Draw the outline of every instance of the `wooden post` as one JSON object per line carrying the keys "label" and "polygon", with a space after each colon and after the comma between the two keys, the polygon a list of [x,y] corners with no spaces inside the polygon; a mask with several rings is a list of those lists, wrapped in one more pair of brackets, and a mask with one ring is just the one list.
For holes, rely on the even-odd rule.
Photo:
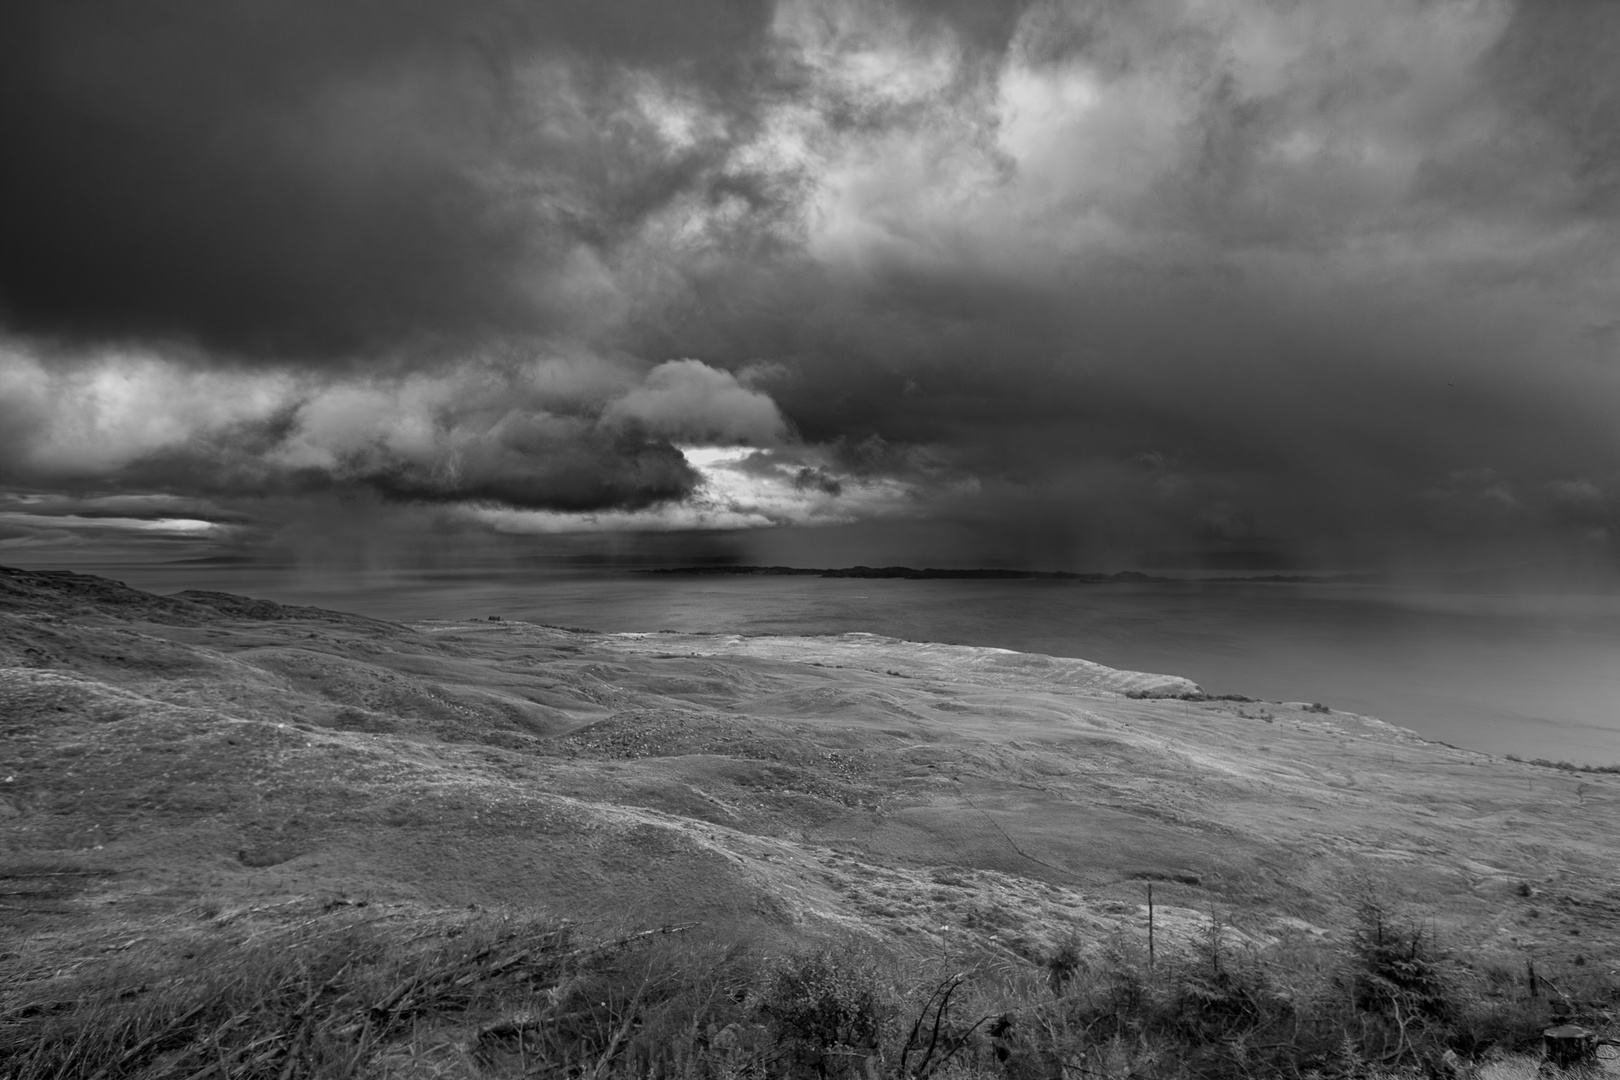
{"label": "wooden post", "polygon": [[1538,997],[1538,983],[1532,959],[1527,959],[1527,977],[1530,995],[1533,999]]}
{"label": "wooden post", "polygon": [[1150,971],[1155,968],[1155,937],[1154,914],[1153,887],[1151,881],[1147,885],[1148,927],[1149,961]]}

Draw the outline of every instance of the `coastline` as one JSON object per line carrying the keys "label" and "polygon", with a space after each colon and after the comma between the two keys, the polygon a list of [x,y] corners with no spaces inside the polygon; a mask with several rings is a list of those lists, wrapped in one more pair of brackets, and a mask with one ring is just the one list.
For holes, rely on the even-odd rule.
{"label": "coastline", "polygon": [[795,634],[851,631],[1088,659],[1115,667],[1174,672],[1198,681],[1211,694],[1320,702],[1337,709],[1380,716],[1442,742],[1498,753],[1605,767],[1620,760],[1620,672],[1612,662],[1620,646],[1620,597],[1453,593],[1387,585],[1262,582],[1087,583],[1016,580],[925,580],[674,574],[378,570],[228,568],[221,570],[130,566],[107,574],[160,594],[189,587],[266,597],[284,604],[338,608],[392,621],[485,615],[613,632],[655,630]]}
{"label": "coastline", "polygon": [[577,631],[498,617],[401,624],[202,591],[157,597],[96,578],[0,571],[0,758],[9,762],[0,793],[0,880],[17,899],[0,916],[37,979],[14,992],[43,995],[73,957],[138,939],[161,951],[196,933],[263,937],[361,909],[414,926],[473,908],[567,920],[608,936],[675,924],[779,954],[852,942],[914,964],[946,955],[1036,973],[1066,947],[1088,965],[1143,942],[1149,887],[1163,956],[1192,956],[1215,933],[1233,950],[1344,950],[1366,895],[1423,924],[1482,970],[1535,970],[1566,981],[1620,957],[1620,923],[1609,899],[1620,868],[1620,777],[1564,773],[1434,742],[1380,720],[1306,703],[1211,697],[1189,680],[1060,657],[862,634],[816,636]]}

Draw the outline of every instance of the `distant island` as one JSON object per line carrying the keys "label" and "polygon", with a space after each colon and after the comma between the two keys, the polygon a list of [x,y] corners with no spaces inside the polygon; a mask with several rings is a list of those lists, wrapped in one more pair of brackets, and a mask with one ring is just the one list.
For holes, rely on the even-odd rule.
{"label": "distant island", "polygon": [[929,579],[1046,580],[1098,584],[1116,583],[1161,584],[1224,582],[1293,583],[1375,583],[1383,580],[1383,575],[1375,573],[1346,573],[1326,575],[1295,575],[1233,576],[1193,579],[1164,577],[1135,571],[1122,571],[1108,574],[1085,572],[1020,570],[1000,568],[918,568],[903,566],[826,568],[738,565],[703,565],[646,569],[635,572],[652,574],[698,576],[802,576],[827,578],[902,579],[918,580]]}

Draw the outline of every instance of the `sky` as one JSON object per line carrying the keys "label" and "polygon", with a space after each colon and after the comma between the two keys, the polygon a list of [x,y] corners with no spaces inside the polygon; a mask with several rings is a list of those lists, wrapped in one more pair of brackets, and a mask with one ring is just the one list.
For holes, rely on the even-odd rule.
{"label": "sky", "polygon": [[198,557],[472,560],[492,553],[791,563],[1314,570],[1620,565],[1620,54],[1620,4],[1609,0],[1079,0],[1075,2],[728,0],[7,0],[0,26],[0,563]]}

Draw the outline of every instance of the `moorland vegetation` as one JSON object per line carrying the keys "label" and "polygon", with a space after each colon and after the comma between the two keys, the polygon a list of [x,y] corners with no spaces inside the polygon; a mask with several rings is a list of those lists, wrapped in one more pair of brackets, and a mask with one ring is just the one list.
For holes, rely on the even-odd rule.
{"label": "moorland vegetation", "polygon": [[1135,938],[1117,937],[1096,950],[1072,940],[1027,964],[989,953],[924,959],[902,956],[854,938],[808,951],[773,956],[752,942],[717,939],[709,927],[665,927],[614,936],[592,936],[557,918],[509,913],[417,912],[378,919],[350,904],[244,932],[201,910],[193,927],[57,972],[46,995],[26,994],[27,976],[8,976],[0,1055],[16,1080],[121,1080],[125,1078],[457,1076],[688,1080],[932,1078],[1194,1077],[1198,1078],[1460,1076],[1480,1063],[1538,1054],[1544,1029],[1554,1023],[1604,1024],[1620,993],[1611,973],[1512,974],[1438,951],[1423,929],[1369,904],[1343,947],[1233,945],[1217,925],[1201,940],[1151,960]]}
{"label": "moorland vegetation", "polygon": [[1451,747],[1323,704],[1209,696],[1187,680],[1058,658],[877,638],[598,633],[486,618],[402,625],[208,592],[155,597],[96,577],[0,570],[0,1077],[83,1080],[335,1077],[741,1078],[847,1080],[1476,1076],[1494,1080],[1536,1072],[1544,1029],[1566,1020],[1608,1037],[1620,995],[1620,788],[1607,772],[1573,773]]}

